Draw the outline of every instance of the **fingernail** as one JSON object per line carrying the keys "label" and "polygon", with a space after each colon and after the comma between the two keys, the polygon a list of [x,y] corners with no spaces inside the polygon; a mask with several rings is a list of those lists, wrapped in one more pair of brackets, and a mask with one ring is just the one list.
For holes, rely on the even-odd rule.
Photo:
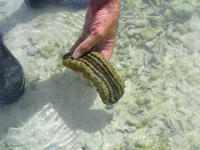
{"label": "fingernail", "polygon": [[81,54],[80,53],[75,51],[73,54],[73,58],[77,58],[81,56]]}

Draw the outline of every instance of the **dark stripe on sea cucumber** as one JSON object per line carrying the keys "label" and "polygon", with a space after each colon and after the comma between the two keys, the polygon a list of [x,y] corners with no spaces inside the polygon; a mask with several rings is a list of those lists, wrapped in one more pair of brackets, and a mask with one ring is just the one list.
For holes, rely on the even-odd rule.
{"label": "dark stripe on sea cucumber", "polygon": [[100,76],[101,75],[97,73],[96,70],[91,67],[90,66],[87,61],[88,60],[83,60],[85,61],[81,60],[84,58],[79,58],[78,61],[80,61],[86,65],[87,67],[91,69],[93,73],[97,76],[103,81],[104,81],[105,84],[109,92],[109,102],[113,104],[115,101],[113,103],[112,99],[112,95],[113,95],[110,88],[109,87],[109,86],[104,78],[102,76],[104,75]]}
{"label": "dark stripe on sea cucumber", "polygon": [[98,67],[97,71],[98,70],[99,70],[107,80],[111,86],[113,90],[112,89],[114,98],[113,100],[115,100],[112,102],[115,102],[119,100],[120,99],[120,95],[118,87],[116,86],[114,82],[112,82],[112,80],[109,76],[107,72],[106,72],[104,68],[103,69],[99,63],[103,63],[104,62],[100,62],[102,61],[98,59],[98,61],[93,59],[91,56],[87,55],[86,55],[83,57],[87,59],[87,61],[89,61],[94,67],[94,68]]}
{"label": "dark stripe on sea cucumber", "polygon": [[115,99],[120,99],[123,94],[123,90],[121,86],[121,85],[116,78],[117,78],[117,74],[114,75],[109,69],[109,68],[113,71],[115,71],[114,68],[113,68],[110,66],[105,65],[105,61],[107,61],[102,59],[104,58],[99,57],[99,56],[92,53],[90,53],[87,55],[93,55],[91,56],[93,60],[94,59],[98,59],[93,61],[96,61],[101,62],[99,64],[103,69],[106,74],[109,78],[112,84],[112,85],[116,87],[118,92],[120,93],[118,97]]}
{"label": "dark stripe on sea cucumber", "polygon": [[[90,62],[91,65],[93,65],[93,67],[97,69],[102,75],[105,79],[106,81],[107,79],[108,83],[112,89],[113,96],[114,98],[113,97],[113,102],[116,102],[117,100],[119,95],[117,95],[117,90],[115,86],[113,84],[111,80],[109,80],[108,76],[104,75],[105,73],[99,63],[100,62],[98,62],[90,57],[91,56],[85,55],[84,58],[85,59],[89,62]],[[115,100],[116,98],[116,101]]]}
{"label": "dark stripe on sea cucumber", "polygon": [[123,92],[123,87],[122,89],[121,85],[115,77],[110,71],[106,65],[101,61],[101,57],[100,59],[97,55],[92,54],[94,53],[88,53],[97,59],[100,61],[98,62],[101,62],[104,67],[103,69],[106,69],[106,71],[104,71],[109,73],[112,78],[113,76],[114,82],[115,83],[119,85],[116,87],[119,87],[121,92],[120,96],[121,95],[122,97],[124,90]]}
{"label": "dark stripe on sea cucumber", "polygon": [[108,100],[110,103],[114,103],[112,102],[112,98],[113,94],[112,96],[112,90],[110,89],[112,89],[106,81],[107,81],[101,73],[101,75],[96,72],[99,70],[92,69],[95,67],[91,68],[93,67],[89,65],[91,65],[88,61],[83,59],[84,58],[82,58],[77,61],[80,61],[86,65],[86,66],[92,70],[93,74],[94,74],[104,82],[108,90],[109,95],[108,96]]}
{"label": "dark stripe on sea cucumber", "polygon": [[74,53],[70,52],[66,54],[65,54],[63,58],[64,59],[70,58],[73,59],[72,54]]}
{"label": "dark stripe on sea cucumber", "polygon": [[[96,87],[102,99],[105,104],[112,104],[116,102],[123,96],[124,92],[124,83],[120,77],[116,72],[114,67],[113,67],[111,63],[107,62],[101,54],[97,52],[89,52],[83,55],[82,57],[75,59],[72,56],[73,52],[68,52],[70,53],[65,54],[63,58],[64,59],[63,64],[71,69],[80,71],[84,73],[86,73],[87,77],[92,80]],[[119,91],[119,94],[120,92],[118,99],[115,95],[117,94],[113,94],[117,91]],[[81,59],[82,61],[79,60]]]}

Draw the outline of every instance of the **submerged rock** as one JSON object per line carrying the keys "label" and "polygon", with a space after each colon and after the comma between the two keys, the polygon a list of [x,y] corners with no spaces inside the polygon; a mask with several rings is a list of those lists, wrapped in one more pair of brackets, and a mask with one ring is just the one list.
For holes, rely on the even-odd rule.
{"label": "submerged rock", "polygon": [[3,41],[1,34],[0,37],[0,104],[7,104],[16,101],[19,97],[23,95],[25,86],[25,81],[24,76],[23,69],[17,59],[15,58],[4,44]]}
{"label": "submerged rock", "polygon": [[77,9],[83,9],[87,8],[88,4],[89,4],[89,0],[24,0],[27,5],[33,8],[41,8],[47,5],[62,5],[70,8]]}
{"label": "submerged rock", "polygon": [[54,0],[24,0],[27,5],[33,8],[40,8],[48,4],[54,4],[58,1]]}
{"label": "submerged rock", "polygon": [[173,17],[174,17],[174,21],[175,20],[178,22],[184,22],[188,20],[192,17],[192,15],[195,10],[195,9],[192,5],[192,4],[180,1],[181,2],[177,1],[173,1],[175,2],[171,2],[169,5],[170,10],[171,9]]}

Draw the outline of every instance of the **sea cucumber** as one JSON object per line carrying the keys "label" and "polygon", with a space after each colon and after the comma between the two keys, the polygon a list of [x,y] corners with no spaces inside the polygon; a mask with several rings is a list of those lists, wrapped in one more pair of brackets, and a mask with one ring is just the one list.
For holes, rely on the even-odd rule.
{"label": "sea cucumber", "polygon": [[76,71],[79,71],[83,73],[88,79],[92,81],[96,88],[104,104],[110,105],[116,103],[123,95],[125,91],[125,85],[123,81],[119,75],[116,72],[113,65],[104,58],[104,56],[97,52],[90,51],[81,57],[76,59],[75,60],[72,56],[72,52],[68,52],[63,58],[63,65]]}

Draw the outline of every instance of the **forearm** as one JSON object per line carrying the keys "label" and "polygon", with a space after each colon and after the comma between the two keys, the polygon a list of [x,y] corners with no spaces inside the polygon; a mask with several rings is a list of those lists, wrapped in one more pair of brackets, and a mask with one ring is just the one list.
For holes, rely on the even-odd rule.
{"label": "forearm", "polygon": [[113,9],[119,11],[120,5],[120,0],[90,0],[89,7],[90,10],[95,12],[105,5],[108,7],[110,7],[110,9]]}
{"label": "forearm", "polygon": [[90,3],[96,5],[102,5],[112,0],[90,0]]}
{"label": "forearm", "polygon": [[113,4],[118,5],[120,4],[120,0],[90,0],[89,6],[92,7],[98,8],[101,7],[107,3],[111,3],[113,6]]}

